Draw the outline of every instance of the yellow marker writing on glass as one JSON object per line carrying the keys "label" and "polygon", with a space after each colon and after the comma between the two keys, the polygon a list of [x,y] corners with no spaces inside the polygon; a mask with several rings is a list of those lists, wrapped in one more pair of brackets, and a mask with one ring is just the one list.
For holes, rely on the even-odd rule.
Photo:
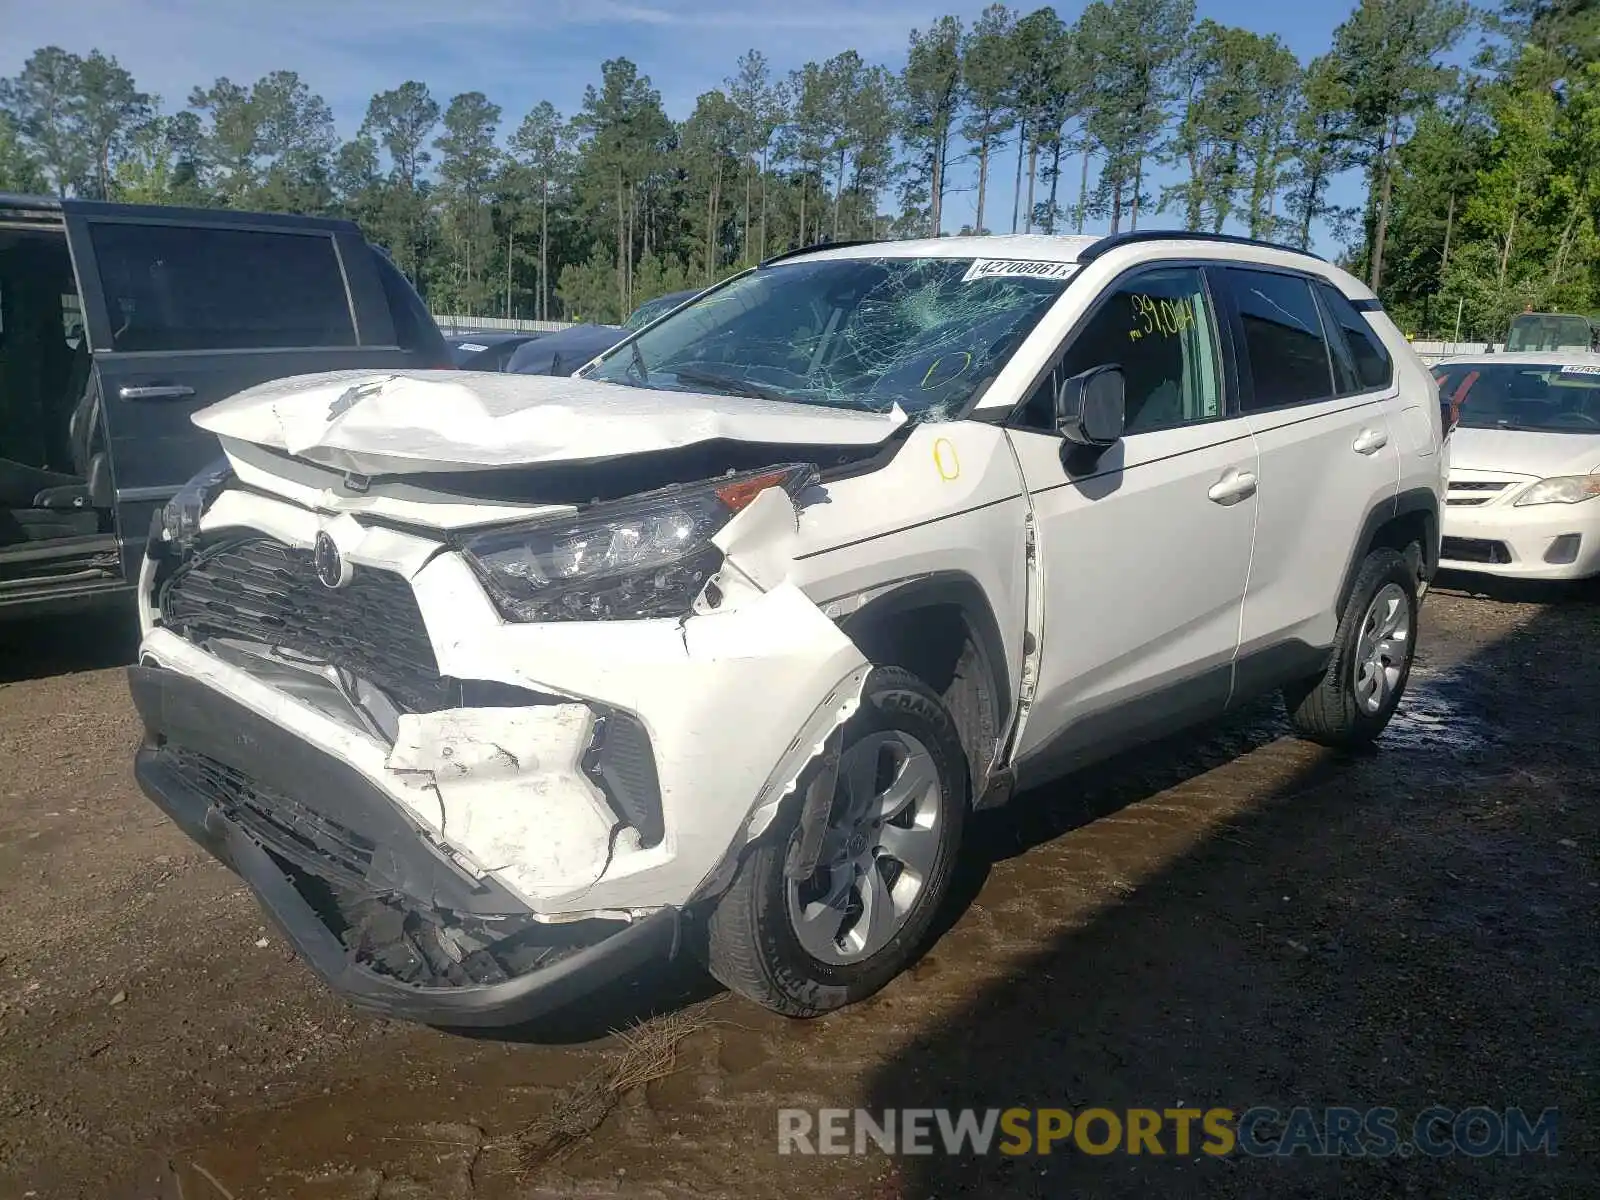
{"label": "yellow marker writing on glass", "polygon": [[960,470],[958,456],[954,446],[947,438],[940,438],[933,444],[932,453],[936,468],[942,480],[948,482],[959,478]]}

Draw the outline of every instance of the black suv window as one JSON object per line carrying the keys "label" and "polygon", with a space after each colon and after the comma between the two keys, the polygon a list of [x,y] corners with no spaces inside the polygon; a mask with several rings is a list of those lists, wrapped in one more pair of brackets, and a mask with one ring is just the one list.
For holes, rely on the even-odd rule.
{"label": "black suv window", "polygon": [[1253,396],[1246,396],[1249,411],[1328,399],[1336,394],[1328,350],[1310,283],[1303,277],[1228,267],[1225,272],[1243,328],[1244,346],[1253,385]]}
{"label": "black suv window", "polygon": [[1221,376],[1218,365],[1218,344],[1212,306],[1198,269],[1174,267],[1151,270],[1126,279],[1110,291],[1072,341],[1062,360],[1029,399],[1022,421],[1032,428],[1053,429],[1055,391],[1064,380],[1099,365],[1120,365],[1125,377],[1126,433],[1138,433],[1211,419],[1221,415]]}
{"label": "black suv window", "polygon": [[1346,351],[1355,376],[1352,386],[1345,386],[1346,381],[1341,380],[1341,391],[1368,391],[1386,388],[1392,380],[1392,363],[1386,348],[1363,316],[1345,296],[1330,284],[1321,281],[1318,286],[1327,312],[1333,323],[1331,333],[1336,352],[1342,347]]}
{"label": "black suv window", "polygon": [[343,274],[331,236],[194,226],[93,223],[90,235],[112,325],[112,348],[117,351],[206,350],[353,346],[357,342]]}

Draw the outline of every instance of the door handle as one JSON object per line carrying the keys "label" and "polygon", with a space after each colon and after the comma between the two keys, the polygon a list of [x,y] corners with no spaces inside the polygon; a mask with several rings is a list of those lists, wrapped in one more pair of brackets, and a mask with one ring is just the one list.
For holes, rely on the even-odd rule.
{"label": "door handle", "polygon": [[179,384],[153,384],[149,385],[124,385],[118,390],[119,397],[124,400],[180,399],[190,397],[195,394],[193,387]]}
{"label": "door handle", "polygon": [[1208,495],[1211,500],[1222,505],[1231,505],[1239,502],[1255,493],[1257,489],[1257,477],[1252,473],[1239,471],[1235,468],[1230,470],[1208,490]]}
{"label": "door handle", "polygon": [[1354,442],[1352,448],[1358,453],[1369,455],[1375,453],[1386,445],[1388,440],[1388,432],[1381,430],[1363,429]]}

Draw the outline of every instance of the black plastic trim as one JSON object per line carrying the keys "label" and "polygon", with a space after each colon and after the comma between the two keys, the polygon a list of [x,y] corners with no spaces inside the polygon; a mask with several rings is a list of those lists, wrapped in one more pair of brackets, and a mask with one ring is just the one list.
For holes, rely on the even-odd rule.
{"label": "black plastic trim", "polygon": [[848,239],[850,240],[827,241],[797,247],[793,247],[760,261],[758,266],[763,268],[773,264],[808,254],[833,249],[883,244],[883,239]]}
{"label": "black plastic trim", "polygon": [[1437,571],[1442,533],[1438,496],[1429,488],[1414,488],[1400,493],[1393,499],[1374,507],[1367,515],[1360,535],[1353,545],[1339,593],[1337,613],[1342,614],[1347,603],[1362,563],[1376,542],[1379,532],[1387,525],[1400,518],[1420,513],[1428,518],[1428,536],[1423,547],[1423,570],[1425,578],[1431,579]]}

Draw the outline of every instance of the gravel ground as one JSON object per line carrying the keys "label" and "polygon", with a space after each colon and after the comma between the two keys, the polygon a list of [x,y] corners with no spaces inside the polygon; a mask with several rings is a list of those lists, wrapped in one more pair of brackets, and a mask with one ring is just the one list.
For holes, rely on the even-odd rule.
{"label": "gravel ground", "polygon": [[[818,1022],[790,1023],[717,993],[688,963],[667,966],[513,1038],[467,1038],[354,1014],[296,961],[241,887],[141,799],[128,768],[138,732],[119,667],[132,649],[126,627],[0,626],[0,1197],[367,1199],[558,1196],[1410,1196],[1600,1196],[1600,643],[1600,590],[1473,593],[1449,579],[1425,603],[1420,661],[1403,711],[1375,753],[1340,757],[1289,739],[1272,705],[1081,775],[980,821],[948,929],[915,969],[870,1002]],[[1392,1106],[1407,1118],[1433,1104],[1562,1110],[1555,1158],[1283,1160],[1201,1156],[780,1157],[778,1107],[1195,1107]],[[617,1093],[595,1090],[604,1079],[671,1051],[670,1072]],[[631,1045],[606,1031],[654,1013],[649,1043]],[[534,1131],[576,1130],[562,1156],[540,1156]]]}

